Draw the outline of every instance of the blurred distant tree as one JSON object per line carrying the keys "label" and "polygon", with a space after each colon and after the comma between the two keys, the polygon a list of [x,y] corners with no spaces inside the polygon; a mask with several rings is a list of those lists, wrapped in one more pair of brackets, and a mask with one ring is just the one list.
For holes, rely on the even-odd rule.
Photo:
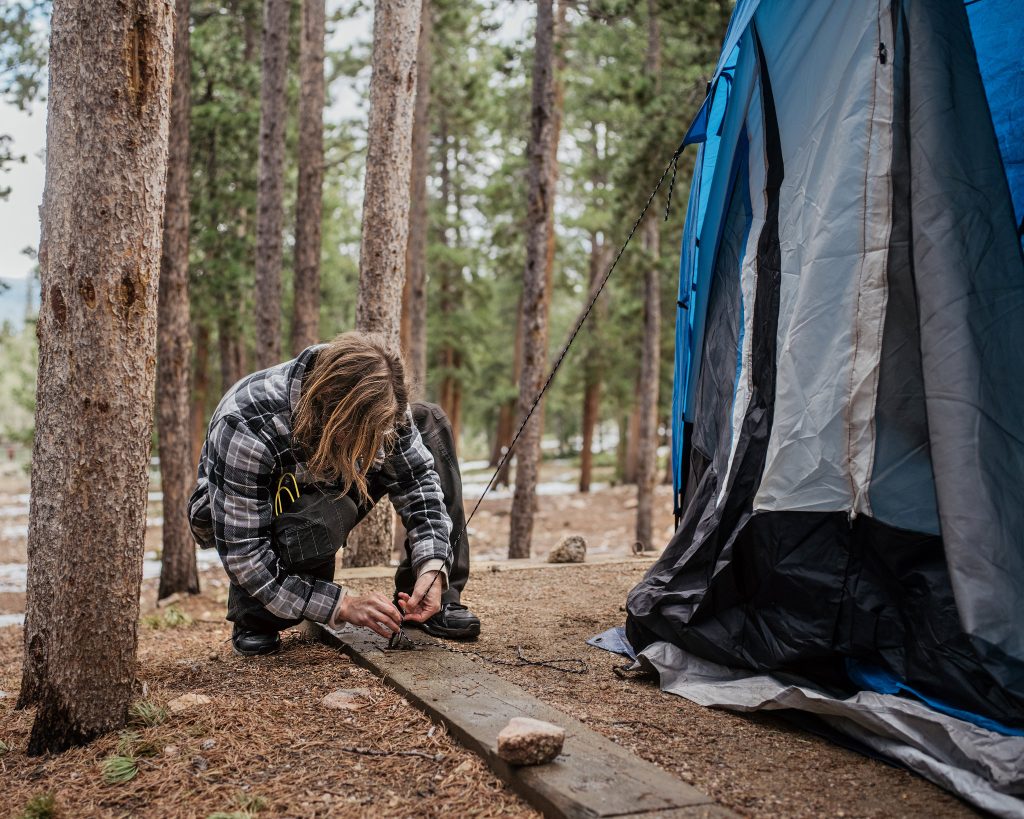
{"label": "blurred distant tree", "polygon": [[291,337],[291,352],[296,355],[319,340],[320,278],[324,164],[324,130],[323,117],[325,97],[324,68],[325,0],[303,0],[299,55],[300,69],[298,163],[298,182],[295,216],[294,304]]}
{"label": "blurred distant tree", "polygon": [[192,440],[190,434],[191,341],[188,281],[189,261],[190,47],[190,0],[176,0],[174,38],[174,76],[171,98],[167,178],[158,306],[157,411],[158,439],[163,511],[161,569],[158,600],[175,593],[199,593],[199,584],[194,543],[188,522],[186,504],[195,480]]}

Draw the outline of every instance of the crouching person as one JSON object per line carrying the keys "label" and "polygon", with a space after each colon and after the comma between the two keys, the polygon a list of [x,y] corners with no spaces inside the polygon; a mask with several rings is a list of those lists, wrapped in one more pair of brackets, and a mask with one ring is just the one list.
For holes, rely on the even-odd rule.
{"label": "crouching person", "polygon": [[[234,623],[232,640],[235,651],[243,655],[269,654],[280,646],[279,631],[307,619],[336,628],[346,622],[368,627],[386,638],[398,631],[403,620],[441,638],[470,639],[479,635],[480,621],[459,602],[469,571],[469,553],[458,468],[450,422],[438,406],[408,402],[403,360],[377,336],[352,332],[307,349],[295,359],[245,377],[224,396],[213,415],[200,459],[197,485],[188,504],[193,535],[202,547],[216,547],[230,580],[227,619]],[[350,531],[386,493],[407,529],[405,556],[396,573],[394,600],[377,593],[360,595],[334,583],[335,560]]]}

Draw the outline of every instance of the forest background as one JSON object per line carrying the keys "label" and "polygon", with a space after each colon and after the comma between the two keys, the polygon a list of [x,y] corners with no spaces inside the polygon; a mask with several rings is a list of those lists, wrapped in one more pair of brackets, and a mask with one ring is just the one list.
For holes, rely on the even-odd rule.
{"label": "forest background", "polygon": [[[430,102],[425,129],[426,242],[419,262],[426,271],[426,366],[419,394],[444,406],[455,426],[464,458],[496,463],[516,424],[518,321],[526,252],[527,180],[531,71],[534,60],[534,4],[512,0],[430,0]],[[702,100],[730,11],[728,2],[595,0],[558,5],[556,40],[559,122],[548,360],[561,348],[597,276],[603,275]],[[189,196],[191,203],[188,262],[192,351],[190,408],[193,452],[197,455],[211,410],[231,383],[258,366],[256,304],[258,162],[263,4],[256,0],[194,1],[191,7]],[[659,199],[644,229],[623,259],[545,401],[546,452],[579,458],[581,489],[588,489],[595,466],[610,483],[636,482],[641,402],[656,399],[661,443],[667,440],[676,303],[677,241],[685,214],[685,196],[678,196],[665,222]],[[322,231],[318,337],[324,340],[355,325],[370,67],[372,10],[367,2],[327,3]],[[5,110],[31,110],[43,117],[49,2],[18,0],[0,8],[0,93]],[[302,3],[295,0],[289,14],[280,343],[282,360],[295,351],[290,342],[302,309],[293,300],[301,95],[299,44]],[[5,321],[0,332],[0,441],[12,444],[31,442],[36,360],[31,281],[1,295],[25,304],[26,322]],[[658,379],[641,377],[645,300],[650,306],[652,270],[658,287]],[[28,159],[28,149],[0,124],[0,175]],[[21,233],[4,241],[7,260],[15,243],[31,259],[38,237]],[[679,164],[680,189],[688,183],[691,157],[685,153]],[[12,193],[0,183],[0,198]]]}

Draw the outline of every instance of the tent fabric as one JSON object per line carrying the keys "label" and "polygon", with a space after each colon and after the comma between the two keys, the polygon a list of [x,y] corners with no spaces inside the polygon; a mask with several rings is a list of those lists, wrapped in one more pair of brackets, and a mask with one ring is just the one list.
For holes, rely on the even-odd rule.
{"label": "tent fabric", "polygon": [[802,675],[822,685],[848,685],[847,660],[876,668],[923,696],[1019,729],[1024,727],[1024,258],[1020,236],[1024,89],[1019,53],[1023,0],[855,0],[840,4],[764,0],[738,3],[700,120],[690,133],[698,148],[681,251],[672,455],[679,527],[664,552],[628,597],[627,632],[637,649],[661,642],[729,668]]}

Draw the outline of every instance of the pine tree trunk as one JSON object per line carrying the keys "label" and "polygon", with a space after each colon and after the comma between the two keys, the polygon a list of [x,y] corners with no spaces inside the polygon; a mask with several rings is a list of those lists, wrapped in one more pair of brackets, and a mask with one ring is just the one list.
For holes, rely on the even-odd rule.
{"label": "pine tree trunk", "polygon": [[262,53],[261,107],[260,113],[257,243],[255,276],[256,366],[261,369],[279,363],[281,355],[281,285],[285,128],[287,116],[286,86],[290,0],[265,0],[264,7]]}
{"label": "pine tree trunk", "polygon": [[[579,492],[590,492],[592,477],[594,431],[599,419],[600,404],[602,359],[598,352],[600,345],[601,320],[604,312],[603,304],[598,303],[595,307],[589,319],[590,323],[586,330],[591,349],[584,364],[584,389],[581,426],[582,439],[580,466]],[[607,246],[594,232],[591,236],[591,249],[588,294],[588,304],[595,294],[597,285],[604,275],[607,258]]]}
{"label": "pine tree trunk", "polygon": [[[518,415],[524,419],[540,389],[545,375],[549,329],[548,314],[554,247],[553,212],[557,174],[556,158],[560,123],[560,99],[556,68],[553,0],[538,0],[531,105],[531,131],[528,149],[528,191],[526,241],[526,262],[523,279],[521,319],[523,323],[522,370],[519,382]],[[526,558],[530,557],[543,424],[543,408],[541,404],[527,424],[517,446],[516,480],[512,506],[509,558]]]}
{"label": "pine tree trunk", "polygon": [[206,410],[209,398],[209,354],[210,332],[208,327],[204,322],[197,325],[194,349],[192,400],[190,414],[193,466],[198,463],[206,432]]}
{"label": "pine tree trunk", "polygon": [[[644,329],[640,371],[639,420],[637,446],[637,511],[635,539],[645,549],[653,548],[652,527],[655,488],[657,484],[658,410],[660,362],[660,292],[659,281],[660,223],[653,212],[644,225],[644,243],[649,259],[644,275]],[[654,78],[654,94],[660,93],[660,38],[657,13],[657,0],[647,0],[648,18],[648,48],[645,68],[648,75]]]}
{"label": "pine tree trunk", "polygon": [[430,88],[432,65],[432,12],[430,0],[422,0],[420,26],[417,49],[417,73],[412,144],[412,166],[411,170],[409,232],[406,261],[406,277],[403,295],[402,326],[402,345],[414,401],[420,399],[425,395],[427,348],[426,330],[427,314],[426,266],[428,223],[428,207],[427,180],[429,169],[430,125]]}
{"label": "pine tree trunk", "polygon": [[321,230],[324,168],[323,113],[325,96],[324,69],[325,0],[303,0],[300,42],[300,78],[298,172],[298,184],[296,204],[294,302],[291,347],[294,355],[319,341]]}
{"label": "pine tree trunk", "polygon": [[[356,314],[356,329],[381,333],[397,348],[400,342],[400,322],[405,260],[409,226],[409,190],[411,171],[411,149],[416,77],[416,55],[420,21],[421,0],[378,0],[375,6],[368,140],[360,256],[360,278]],[[379,504],[350,536],[351,565],[386,565],[390,557],[393,540],[393,509],[385,500]]]}
{"label": "pine tree trunk", "polygon": [[652,548],[652,523],[655,487],[657,483],[658,411],[660,356],[660,307],[659,274],[657,263],[659,248],[659,221],[655,218],[649,218],[645,227],[645,244],[650,260],[645,271],[643,341],[640,371],[640,388],[638,400],[638,420],[636,452],[637,512],[635,539],[647,549]]}
{"label": "pine tree trunk", "polygon": [[[499,422],[495,449],[499,459],[510,446],[517,428],[515,424],[517,400],[513,398],[502,405],[499,414]],[[520,297],[516,310],[517,317],[513,353],[513,384],[519,384],[522,370],[522,343],[523,323],[521,319],[522,301]],[[510,480],[511,464],[515,456],[506,458],[497,475],[495,482],[495,486],[509,486]],[[498,459],[494,461],[493,467],[498,465]]]}
{"label": "pine tree trunk", "polygon": [[218,330],[218,352],[220,367],[221,385],[221,394],[225,393],[246,374],[243,343],[239,327],[235,321],[222,320]]}
{"label": "pine tree trunk", "polygon": [[[622,482],[626,484],[636,484],[638,472],[638,446],[640,423],[640,404],[638,399],[632,406],[628,415],[622,421],[619,429],[625,433],[620,438],[621,455],[620,460],[621,466],[620,475]],[[642,389],[638,379],[635,393],[639,394]]]}
{"label": "pine tree trunk", "polygon": [[173,47],[173,7],[165,0],[137,0],[130,8],[75,0],[55,0],[51,25],[46,169],[40,254],[42,298],[38,327],[39,355],[29,533],[24,668],[21,704],[38,704],[28,747],[29,755],[62,750],[124,725],[134,680],[155,378],[157,306]]}
{"label": "pine tree trunk", "polygon": [[194,479],[189,416],[191,352],[189,305],[189,173],[190,77],[189,0],[176,0],[174,40],[174,79],[172,88],[167,180],[158,308],[157,406],[161,484],[163,499],[162,552],[158,599],[176,593],[199,593],[199,584],[194,543],[187,519],[186,504]]}

